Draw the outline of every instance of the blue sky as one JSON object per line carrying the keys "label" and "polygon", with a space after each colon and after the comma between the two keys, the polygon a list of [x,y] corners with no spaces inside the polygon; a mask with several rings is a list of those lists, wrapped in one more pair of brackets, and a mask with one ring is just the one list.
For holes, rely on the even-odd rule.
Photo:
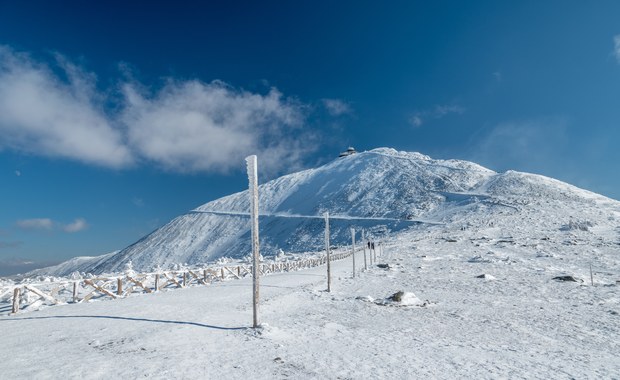
{"label": "blue sky", "polygon": [[376,2],[346,1],[186,2],[72,2],[0,1],[0,272],[16,271],[20,262],[53,263],[78,255],[97,255],[125,247],[176,216],[209,201],[247,188],[243,157],[258,154],[262,181],[296,170],[326,163],[351,144],[361,151],[381,146],[424,153],[434,157],[472,160],[497,171],[512,169],[547,175],[620,200],[619,149],[615,146],[620,139],[620,2],[546,1],[499,2],[495,1]]}

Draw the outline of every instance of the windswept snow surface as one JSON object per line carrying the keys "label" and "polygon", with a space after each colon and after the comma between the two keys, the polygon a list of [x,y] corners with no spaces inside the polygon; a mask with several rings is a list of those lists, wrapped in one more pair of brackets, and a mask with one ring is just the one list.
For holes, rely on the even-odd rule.
{"label": "windswept snow surface", "polygon": [[[419,153],[399,152],[386,147],[334,160],[325,166],[284,176],[260,186],[261,253],[266,256],[274,255],[281,249],[288,253],[318,250],[323,246],[323,214],[326,210],[332,215],[331,226],[332,245],[348,245],[350,226],[359,231],[364,228],[375,237],[398,233],[420,225],[425,229],[433,224],[460,223],[460,228],[489,228],[504,223],[507,235],[516,229],[527,230],[537,235],[563,228],[571,229],[581,223],[592,231],[597,229],[618,235],[617,226],[620,219],[620,207],[618,202],[543,176],[516,172],[497,173],[470,162],[455,160],[435,160]],[[130,261],[137,272],[149,272],[158,267],[166,269],[178,264],[200,265],[225,257],[240,259],[250,254],[249,198],[244,191],[208,203],[172,221],[129,247],[110,255],[79,261],[77,266],[67,263],[33,272],[39,274],[66,276],[75,271],[99,274],[122,271]]]}
{"label": "windswept snow surface", "polygon": [[[351,258],[333,263],[332,293],[326,293],[325,267],[267,276],[261,279],[260,329],[252,330],[252,287],[250,278],[114,300],[56,306],[40,311],[0,317],[0,378],[56,379],[75,378],[258,379],[370,379],[461,378],[620,379],[620,301],[617,282],[620,278],[618,235],[575,229],[536,230],[535,215],[520,215],[506,208],[502,217],[495,217],[493,226],[462,228],[462,223],[418,227],[389,238],[377,262],[390,265],[385,269],[373,266],[351,278]],[[405,292],[405,303],[382,302],[399,290]],[[552,278],[569,274],[584,282],[559,282]],[[359,269],[365,262],[361,253],[355,258]],[[593,268],[594,286],[590,284],[589,265]],[[514,225],[518,218],[526,218],[524,223]],[[483,273],[495,279],[478,278]]]}

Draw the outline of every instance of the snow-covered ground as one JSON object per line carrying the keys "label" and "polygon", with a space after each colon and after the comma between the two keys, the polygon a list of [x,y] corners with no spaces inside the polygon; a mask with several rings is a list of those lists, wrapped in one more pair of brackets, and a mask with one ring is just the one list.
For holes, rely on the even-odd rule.
{"label": "snow-covered ground", "polygon": [[[333,292],[326,293],[325,267],[262,277],[261,328],[252,330],[251,279],[243,279],[122,299],[51,307],[40,311],[0,317],[0,378],[128,378],[297,379],[502,378],[607,379],[620,378],[620,298],[619,294],[620,266],[618,236],[613,229],[581,231],[578,225],[561,229],[536,230],[510,220],[510,214],[483,228],[470,228],[473,220],[438,226],[416,228],[389,238],[379,263],[389,264],[389,268],[372,267],[351,278],[351,258],[333,263]],[[386,302],[386,298],[398,291],[411,292],[403,303]],[[568,274],[584,282],[561,282],[552,278]],[[357,267],[363,267],[363,256],[357,255]],[[590,284],[590,264],[593,268],[594,286]],[[515,219],[535,216],[515,214]]]}
{"label": "snow-covered ground", "polygon": [[[385,267],[373,266],[352,279],[350,258],[334,263],[333,292],[326,293],[325,267],[272,275],[262,278],[261,329],[252,329],[251,283],[249,278],[120,299],[49,307],[39,311],[0,316],[0,378],[183,378],[266,379],[279,378],[316,379],[419,378],[585,378],[620,379],[620,203],[550,178],[519,172],[496,173],[465,161],[433,160],[426,156],[382,148],[337,160],[323,167],[289,175],[261,185],[261,242],[268,251],[283,248],[287,255],[321,246],[323,223],[319,217],[325,210],[338,217],[331,221],[332,243],[342,246],[349,240],[349,227],[364,228],[386,245],[379,263]],[[80,258],[37,273],[64,276],[75,272],[112,273],[133,260],[139,272],[158,265],[200,264],[234,251],[242,260],[248,244],[247,194],[241,193],[213,201],[175,220],[126,249],[96,258]],[[363,257],[357,254],[357,267],[363,268]],[[10,292],[11,280],[0,280]],[[389,298],[401,290],[401,301]]]}

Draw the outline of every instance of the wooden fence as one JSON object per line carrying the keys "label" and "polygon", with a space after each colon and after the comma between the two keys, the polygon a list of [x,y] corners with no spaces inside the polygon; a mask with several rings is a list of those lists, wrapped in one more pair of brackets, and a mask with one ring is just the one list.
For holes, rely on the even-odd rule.
{"label": "wooden fence", "polygon": [[[199,285],[207,285],[217,281],[223,281],[251,276],[253,266],[240,264],[236,265],[211,266],[197,269],[187,269],[137,274],[125,274],[117,276],[106,276],[83,279],[52,282],[28,283],[0,287],[0,313],[7,311],[12,315],[21,311],[37,310],[43,305],[48,306],[62,304],[87,302],[93,299],[112,299],[123,298],[133,294],[153,293],[164,290],[182,288]],[[328,258],[324,255],[319,257],[303,258],[279,262],[277,261],[260,264],[260,276],[273,273],[288,272],[310,268],[326,264]],[[330,261],[340,260],[350,256],[353,252],[349,249],[344,252],[332,253]]]}

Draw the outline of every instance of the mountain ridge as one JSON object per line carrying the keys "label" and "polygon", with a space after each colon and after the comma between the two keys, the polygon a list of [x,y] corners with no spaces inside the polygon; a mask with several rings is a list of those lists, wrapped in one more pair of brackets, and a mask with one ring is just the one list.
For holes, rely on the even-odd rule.
{"label": "mountain ridge", "polygon": [[[611,199],[545,176],[514,171],[498,173],[472,162],[460,160],[438,160],[416,152],[400,152],[390,148],[379,148],[340,158],[320,167],[289,174],[260,185],[261,252],[266,256],[274,255],[281,250],[295,253],[322,249],[323,215],[327,211],[342,218],[331,220],[332,243],[338,245],[347,244],[350,239],[349,227],[368,229],[378,237],[412,228],[428,228],[425,222],[454,226],[484,228],[486,219],[500,225],[509,220],[517,231],[526,220],[544,229],[558,229],[557,219],[565,219],[567,225],[569,211],[580,209],[585,215],[580,219],[592,219],[596,225],[604,224],[605,217],[612,225],[620,216],[620,203]],[[176,218],[122,250],[90,259],[76,260],[79,265],[62,265],[33,272],[39,274],[68,275],[70,271],[105,273],[121,271],[130,263],[137,271],[150,271],[157,267],[167,268],[179,264],[202,264],[224,257],[240,259],[249,254],[249,198],[245,190],[208,202]],[[610,208],[604,217],[598,218],[596,208]],[[542,215],[537,221],[531,216],[538,213]]]}

